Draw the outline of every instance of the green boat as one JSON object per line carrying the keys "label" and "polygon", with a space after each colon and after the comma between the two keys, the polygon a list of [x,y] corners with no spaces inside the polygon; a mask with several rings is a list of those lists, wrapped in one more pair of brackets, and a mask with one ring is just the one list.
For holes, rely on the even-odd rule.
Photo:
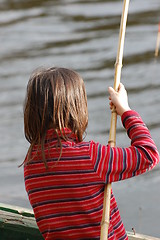
{"label": "green boat", "polygon": [[0,239],[3,240],[42,240],[44,239],[40,233],[35,220],[33,212],[31,210],[18,207],[10,205],[8,205],[0,203]]}
{"label": "green boat", "polygon": [[[0,203],[0,240],[43,240],[43,238],[38,229],[34,216],[33,212],[31,210],[14,206]],[[150,237],[152,236],[146,236],[141,234],[133,233],[128,232],[128,234],[129,240],[160,240],[160,238]]]}

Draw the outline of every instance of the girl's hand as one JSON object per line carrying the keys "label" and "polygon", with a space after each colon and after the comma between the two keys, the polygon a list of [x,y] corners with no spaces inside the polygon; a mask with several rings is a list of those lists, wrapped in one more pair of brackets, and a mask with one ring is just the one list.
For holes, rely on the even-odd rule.
{"label": "girl's hand", "polygon": [[118,92],[117,92],[111,87],[108,88],[109,96],[110,94],[109,98],[110,102],[109,105],[110,103],[110,109],[112,109],[114,105],[115,107],[115,109],[118,115],[122,116],[122,114],[126,111],[131,110],[128,103],[128,98],[127,93],[123,84],[121,82],[118,89]]}

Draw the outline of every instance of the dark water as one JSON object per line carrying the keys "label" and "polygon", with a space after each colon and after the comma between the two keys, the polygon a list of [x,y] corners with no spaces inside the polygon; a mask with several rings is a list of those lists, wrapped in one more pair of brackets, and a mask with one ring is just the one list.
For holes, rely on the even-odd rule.
{"label": "dark water", "polygon": [[[0,165],[1,169],[0,180],[0,202],[8,203],[28,207],[29,205],[24,188],[23,177],[23,170],[16,167],[23,161],[28,145],[24,138],[23,131],[23,103],[27,81],[32,70],[40,66],[62,66],[72,68],[80,72],[85,81],[88,96],[89,116],[88,139],[92,138],[103,143],[107,143],[110,123],[110,114],[107,90],[108,86],[113,85],[114,67],[117,49],[120,19],[122,8],[122,1],[85,0],[28,0],[0,0]],[[158,28],[158,22],[160,18],[160,0],[131,0],[126,34],[122,77],[122,81],[128,90],[130,106],[139,112],[149,128],[159,150],[160,130],[160,58],[155,59],[154,54]],[[158,165],[152,172],[134,179],[113,184],[113,188],[116,196],[122,217],[127,230],[131,231],[132,226],[139,232],[160,237],[159,221],[160,217],[160,168]],[[117,136],[117,145],[122,146],[130,145],[118,119]]]}

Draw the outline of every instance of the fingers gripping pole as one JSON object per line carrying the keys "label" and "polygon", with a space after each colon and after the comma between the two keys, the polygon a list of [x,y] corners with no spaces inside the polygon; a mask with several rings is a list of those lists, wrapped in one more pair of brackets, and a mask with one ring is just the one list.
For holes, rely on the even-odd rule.
{"label": "fingers gripping pole", "polygon": [[[119,39],[117,55],[115,66],[114,86],[114,88],[117,92],[120,83],[121,73],[123,56],[124,44],[126,28],[127,19],[129,6],[129,1],[131,0],[124,0],[120,26]],[[103,208],[103,212],[101,224],[101,234],[100,239],[103,240],[107,240],[108,238],[109,221],[110,213],[110,208],[111,188],[111,184],[107,184],[105,187],[104,196]],[[109,143],[111,147],[114,147],[116,142],[116,131],[117,115],[115,110],[113,110],[111,116],[111,122],[109,138],[108,144]]]}

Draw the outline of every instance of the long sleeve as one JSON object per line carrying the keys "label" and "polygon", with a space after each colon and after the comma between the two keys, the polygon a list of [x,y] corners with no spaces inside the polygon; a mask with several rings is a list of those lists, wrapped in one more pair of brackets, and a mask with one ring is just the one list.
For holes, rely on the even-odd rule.
{"label": "long sleeve", "polygon": [[92,154],[94,163],[94,168],[97,173],[100,177],[103,182],[108,183],[121,180],[135,176],[143,173],[147,171],[152,169],[159,161],[159,154],[156,147],[154,142],[151,137],[150,133],[148,129],[137,112],[133,111],[126,111],[122,116],[122,122],[127,132],[128,136],[131,140],[131,146],[127,148],[104,146],[93,143]]}

